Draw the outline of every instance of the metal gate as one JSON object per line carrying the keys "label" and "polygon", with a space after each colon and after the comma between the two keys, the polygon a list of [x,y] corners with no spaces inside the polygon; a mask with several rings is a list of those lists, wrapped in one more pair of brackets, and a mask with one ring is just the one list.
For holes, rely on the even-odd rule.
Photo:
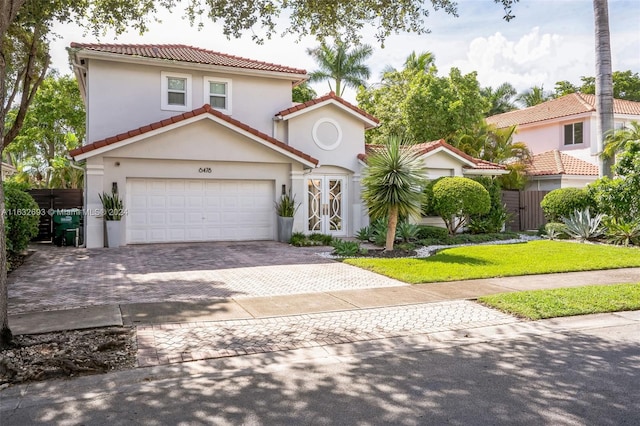
{"label": "metal gate", "polygon": [[545,195],[551,191],[530,191],[504,190],[502,193],[502,200],[510,214],[510,218],[506,225],[507,229],[512,231],[535,230],[545,224],[546,220],[542,210],[540,204]]}
{"label": "metal gate", "polygon": [[40,209],[45,211],[45,215],[40,215],[39,230],[38,236],[34,238],[34,241],[51,241],[53,236],[53,225],[52,216],[50,210],[79,208],[83,209],[83,189],[35,189],[27,191],[37,203]]}

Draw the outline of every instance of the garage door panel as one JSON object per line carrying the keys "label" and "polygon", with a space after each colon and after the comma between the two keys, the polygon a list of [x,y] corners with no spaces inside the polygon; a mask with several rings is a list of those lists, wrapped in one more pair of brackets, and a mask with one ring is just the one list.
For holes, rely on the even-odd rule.
{"label": "garage door panel", "polygon": [[127,242],[132,243],[196,241],[273,239],[275,220],[273,203],[274,197],[274,181],[238,181],[179,179],[130,179],[127,183],[129,206],[129,214],[127,218]]}

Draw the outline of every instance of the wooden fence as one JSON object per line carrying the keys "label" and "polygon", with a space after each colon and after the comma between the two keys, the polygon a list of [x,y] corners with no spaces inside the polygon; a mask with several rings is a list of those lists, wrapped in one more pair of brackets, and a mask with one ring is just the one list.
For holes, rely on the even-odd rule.
{"label": "wooden fence", "polygon": [[531,230],[535,230],[546,223],[543,212],[540,206],[540,202],[549,191],[528,191],[506,190],[502,192],[502,199],[510,215],[510,218],[506,225],[507,230],[516,231]]}
{"label": "wooden fence", "polygon": [[37,203],[40,209],[45,211],[45,214],[40,215],[39,232],[38,236],[33,240],[37,241],[51,241],[53,234],[53,220],[49,210],[78,208],[83,209],[83,189],[36,189],[28,191]]}

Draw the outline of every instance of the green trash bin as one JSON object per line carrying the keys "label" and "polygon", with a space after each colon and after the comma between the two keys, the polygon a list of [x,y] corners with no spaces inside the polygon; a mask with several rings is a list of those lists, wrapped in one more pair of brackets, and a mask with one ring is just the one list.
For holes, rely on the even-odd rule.
{"label": "green trash bin", "polygon": [[53,212],[53,224],[54,228],[53,237],[53,242],[59,246],[79,246],[82,242],[82,234],[81,230],[82,222],[82,211],[79,209],[60,209]]}

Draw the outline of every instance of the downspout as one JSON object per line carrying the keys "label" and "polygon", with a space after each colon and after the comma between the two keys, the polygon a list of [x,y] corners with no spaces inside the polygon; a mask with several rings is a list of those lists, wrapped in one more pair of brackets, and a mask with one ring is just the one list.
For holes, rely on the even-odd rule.
{"label": "downspout", "polygon": [[73,169],[79,170],[83,172],[83,244],[79,245],[79,247],[84,248],[86,247],[86,243],[87,231],[86,222],[84,219],[84,215],[87,209],[85,208],[86,204],[87,196],[86,173],[86,168],[83,168],[76,165],[72,157],[68,155],[67,158],[70,160],[69,164]]}

